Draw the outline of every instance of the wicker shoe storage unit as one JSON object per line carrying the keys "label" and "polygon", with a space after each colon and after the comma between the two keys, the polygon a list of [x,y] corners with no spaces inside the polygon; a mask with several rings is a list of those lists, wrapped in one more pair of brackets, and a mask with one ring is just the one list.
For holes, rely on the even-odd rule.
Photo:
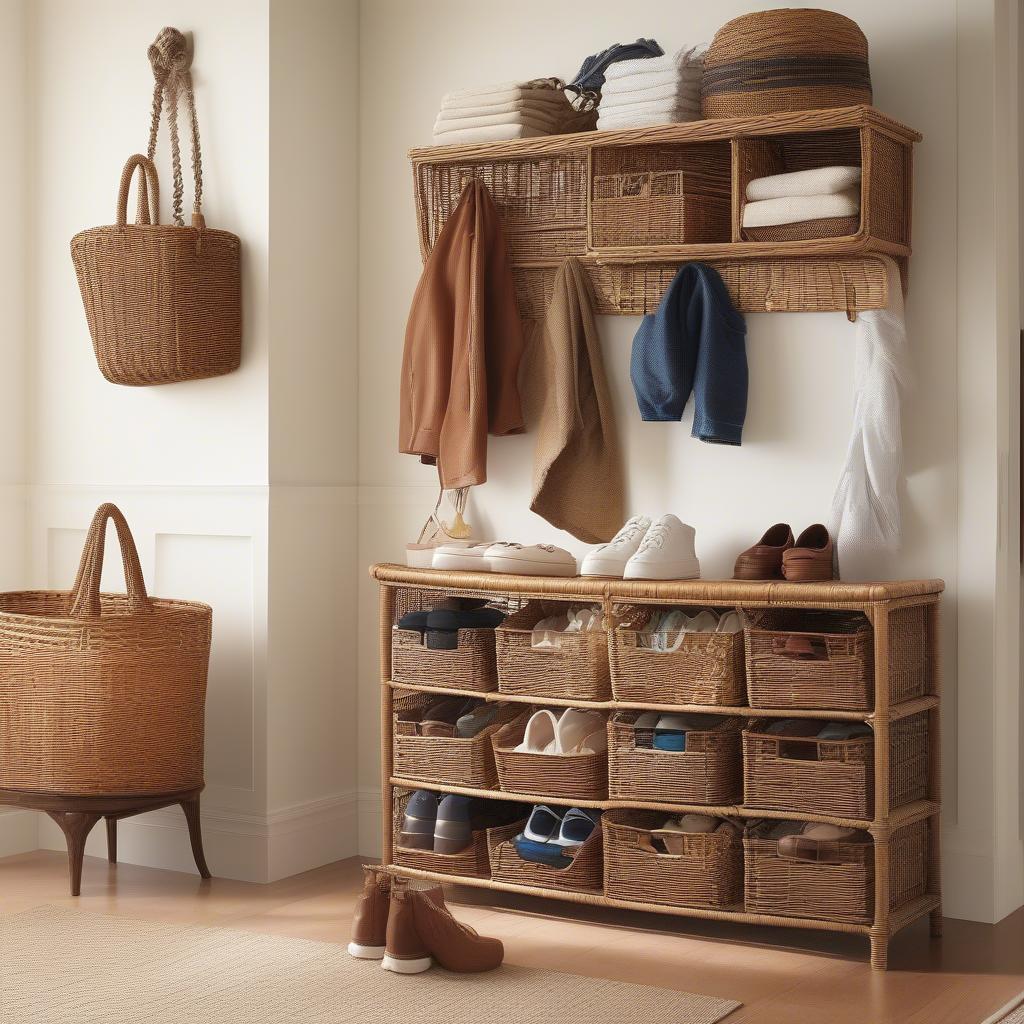
{"label": "wicker shoe storage unit", "polygon": [[511,838],[502,839],[497,835],[489,836],[491,875],[493,880],[522,886],[587,894],[600,894],[602,890],[603,865],[602,850],[602,830],[599,825],[579,848],[570,866],[561,868],[523,860],[519,855]]}
{"label": "wicker shoe storage unit", "polygon": [[539,697],[563,697],[589,701],[606,701],[611,695],[606,633],[603,629],[557,634],[558,646],[549,648],[533,648],[532,643],[532,628],[544,618],[567,609],[568,605],[555,602],[530,601],[519,611],[511,615],[495,630],[497,653],[498,689],[502,694]]}
{"label": "wicker shoe storage unit", "polygon": [[[871,842],[836,842],[830,845],[827,862],[812,862],[779,855],[777,840],[763,834],[778,822],[768,822],[750,827],[744,837],[745,867],[745,907],[748,912],[858,924],[870,923],[876,911],[876,890],[880,882],[874,847]],[[928,825],[919,821],[897,829],[890,840],[890,855],[886,880],[888,910],[895,910],[921,898],[929,888]]]}
{"label": "wicker shoe storage unit", "polygon": [[483,789],[496,786],[497,778],[490,736],[519,711],[514,705],[498,707],[494,722],[472,738],[421,736],[418,732],[416,721],[410,720],[432,705],[437,704],[440,698],[419,693],[396,697],[394,704],[393,739],[393,760],[396,772],[405,778],[426,782],[437,781]]}
{"label": "wicker shoe storage unit", "polygon": [[647,901],[683,907],[721,908],[735,905],[743,899],[743,850],[740,830],[700,834],[677,834],[674,838],[682,849],[679,853],[657,852],[650,835],[666,817],[662,813],[636,810],[611,810],[603,815],[605,882],[605,893],[610,897],[632,901]]}
{"label": "wicker shoe storage unit", "polygon": [[634,724],[641,711],[623,711],[615,714],[609,723],[608,792],[613,799],[647,801],[687,805],[728,805],[742,799],[742,784],[740,719],[732,718],[711,730],[686,732],[686,751],[670,752],[638,745]]}
{"label": "wicker shoe storage unit", "polygon": [[680,641],[676,651],[655,651],[641,646],[642,630],[654,613],[654,609],[637,607],[626,610],[621,622],[609,633],[608,646],[612,691],[616,700],[656,704],[741,705],[745,702],[743,633],[668,633],[670,642]]}
{"label": "wicker shoe storage unit", "polygon": [[527,722],[534,709],[530,708],[490,735],[500,789],[509,792],[574,800],[602,800],[608,795],[608,752],[572,754],[544,754],[515,751],[515,747],[522,741]]}
{"label": "wicker shoe storage unit", "polygon": [[405,808],[412,794],[409,790],[396,790],[393,802],[394,807],[392,821],[395,863],[402,866],[446,875],[485,878],[490,878],[489,846],[511,838],[521,830],[525,823],[525,819],[492,829],[474,830],[472,845],[458,854],[442,854],[431,851],[405,848],[400,846],[400,836]]}
{"label": "wicker shoe storage unit", "polygon": [[[872,968],[885,969],[890,936],[922,917],[930,917],[932,935],[941,935],[939,819],[937,627],[942,581],[780,583],[753,581],[628,581],[585,578],[520,577],[378,565],[371,572],[380,584],[383,790],[388,807],[396,795],[418,787],[523,805],[545,803],[559,812],[575,806],[602,812],[602,824],[564,870],[521,860],[512,841],[522,826],[487,836],[490,877],[481,877],[479,845],[464,873],[397,849],[390,820],[383,836],[383,862],[398,874],[619,909],[640,910],[759,926],[769,925],[854,933],[870,939]],[[391,631],[398,611],[424,606],[441,597],[475,597],[517,611],[496,631],[500,692],[395,682]],[[394,758],[395,705],[413,692],[472,696],[520,708],[520,716],[490,735],[500,788],[406,779]],[[736,608],[750,625],[746,652],[754,654],[750,702],[736,703],[737,670],[708,671],[689,649],[662,655],[629,643],[645,613],[664,607]],[[608,795],[597,784],[597,771],[584,772],[551,756],[514,754],[521,730],[536,705],[559,712],[566,707],[608,712]],[[747,769],[748,798],[764,802],[764,808],[743,804],[742,729],[759,739],[769,722],[787,718],[868,723],[873,734],[854,744],[812,742],[817,760],[752,750]],[[838,843],[818,862],[778,856],[778,840],[764,833],[781,822],[830,824],[857,832],[863,841]],[[552,608],[596,603],[618,631],[566,635],[560,648],[531,649],[532,627]],[[726,719],[701,732],[686,729],[685,751],[673,752],[638,745],[634,724],[644,710],[685,715],[704,713]],[[691,813],[709,814],[748,825],[744,838],[675,833],[662,827],[668,819]],[[740,637],[725,637],[727,647],[715,663],[738,666]],[[646,672],[633,672],[627,659],[636,656]],[[611,694],[610,679],[627,687]],[[689,703],[699,692],[710,703]],[[742,881],[738,857],[745,850]],[[797,679],[785,680],[782,665]]]}

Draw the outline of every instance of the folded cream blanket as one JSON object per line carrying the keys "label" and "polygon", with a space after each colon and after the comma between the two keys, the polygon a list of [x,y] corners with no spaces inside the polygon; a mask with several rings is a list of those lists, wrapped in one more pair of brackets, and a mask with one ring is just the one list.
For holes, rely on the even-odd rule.
{"label": "folded cream blanket", "polygon": [[683,100],[700,104],[700,89],[698,84],[669,83],[664,85],[628,91],[606,92],[601,94],[600,109],[633,105],[637,103],[674,99]]}
{"label": "folded cream blanket", "polygon": [[702,115],[699,110],[674,109],[665,112],[649,111],[639,111],[624,115],[600,115],[596,126],[600,130],[620,130],[662,124],[682,123],[700,120]]}
{"label": "folded cream blanket", "polygon": [[467,118],[509,113],[521,113],[549,117],[561,116],[563,112],[567,115],[575,113],[567,97],[560,103],[553,103],[531,99],[516,100],[493,104],[481,104],[477,106],[455,107],[442,107],[438,115],[438,120],[456,120]]}
{"label": "folded cream blanket", "polygon": [[854,216],[860,211],[860,192],[858,188],[851,188],[838,193],[780,198],[745,203],[743,211],[743,227],[761,227],[794,223],[815,219]]}
{"label": "folded cream blanket", "polygon": [[685,69],[703,69],[703,53],[696,47],[682,49],[671,55],[667,54],[659,57],[634,59],[614,63],[605,70],[606,87],[614,86],[619,80],[637,75],[644,75],[668,72],[676,74]]}
{"label": "folded cream blanket", "polygon": [[861,181],[861,168],[857,166],[831,166],[761,177],[751,180],[746,187],[746,199],[751,202],[786,198],[796,196],[808,196],[838,193],[849,189]]}
{"label": "folded cream blanket", "polygon": [[525,83],[507,82],[473,89],[450,92],[443,97],[441,104],[442,108],[474,107],[483,105],[527,100],[557,104],[563,104],[567,101],[563,90],[555,88],[535,86]]}
{"label": "folded cream blanket", "polygon": [[451,119],[437,118],[433,129],[435,135],[457,130],[494,125],[511,124],[521,124],[544,130],[550,133],[556,133],[566,118],[539,114],[531,111],[494,114],[474,117]]}
{"label": "folded cream blanket", "polygon": [[434,135],[433,140],[436,145],[451,145],[511,140],[549,135],[549,131],[528,126],[521,124],[503,124],[457,129]]}
{"label": "folded cream blanket", "polygon": [[663,113],[678,109],[699,112],[701,108],[699,99],[683,97],[669,97],[653,100],[648,100],[636,103],[612,105],[606,105],[602,99],[598,109],[600,116],[625,116],[637,113]]}

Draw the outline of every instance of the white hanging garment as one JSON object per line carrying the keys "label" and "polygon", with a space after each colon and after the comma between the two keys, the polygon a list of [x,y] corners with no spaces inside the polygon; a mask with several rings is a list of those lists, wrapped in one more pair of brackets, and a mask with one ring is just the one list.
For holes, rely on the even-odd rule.
{"label": "white hanging garment", "polygon": [[855,403],[853,427],[845,463],[833,499],[829,525],[840,558],[881,551],[893,551],[901,545],[901,531],[899,490],[902,484],[901,392],[910,386],[909,357],[901,280],[897,264],[889,257],[881,257],[887,269],[889,308],[859,312],[855,325]]}

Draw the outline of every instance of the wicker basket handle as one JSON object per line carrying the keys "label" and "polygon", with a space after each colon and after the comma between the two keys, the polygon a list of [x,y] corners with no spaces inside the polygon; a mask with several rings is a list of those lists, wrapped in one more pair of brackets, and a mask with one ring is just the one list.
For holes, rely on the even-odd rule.
{"label": "wicker basket handle", "polygon": [[151,160],[140,154],[134,154],[128,158],[122,172],[119,187],[116,215],[116,223],[118,227],[125,227],[127,223],[127,200],[134,169],[139,168],[138,200],[136,218],[136,224],[146,225],[159,223],[159,183],[157,171]]}
{"label": "wicker basket handle", "polygon": [[97,509],[87,535],[77,576],[68,601],[68,614],[74,618],[95,618],[101,615],[100,586],[103,565],[107,522],[112,519],[116,528],[124,566],[128,608],[131,614],[151,613],[154,609],[148,597],[136,546],[125,517],[115,505],[106,502]]}

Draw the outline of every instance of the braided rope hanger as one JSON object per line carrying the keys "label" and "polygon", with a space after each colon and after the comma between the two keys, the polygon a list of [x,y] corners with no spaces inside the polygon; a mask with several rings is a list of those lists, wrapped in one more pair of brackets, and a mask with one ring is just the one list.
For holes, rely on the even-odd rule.
{"label": "braided rope hanger", "polygon": [[178,110],[180,95],[184,92],[190,117],[192,165],[194,181],[192,227],[204,227],[205,223],[202,213],[202,162],[199,131],[191,73],[191,57],[185,36],[176,28],[164,27],[147,52],[154,76],[151,122],[147,155],[152,162],[155,155],[160,119],[165,103],[170,136],[173,176],[173,224],[184,227],[183,211],[183,182],[178,125]]}

